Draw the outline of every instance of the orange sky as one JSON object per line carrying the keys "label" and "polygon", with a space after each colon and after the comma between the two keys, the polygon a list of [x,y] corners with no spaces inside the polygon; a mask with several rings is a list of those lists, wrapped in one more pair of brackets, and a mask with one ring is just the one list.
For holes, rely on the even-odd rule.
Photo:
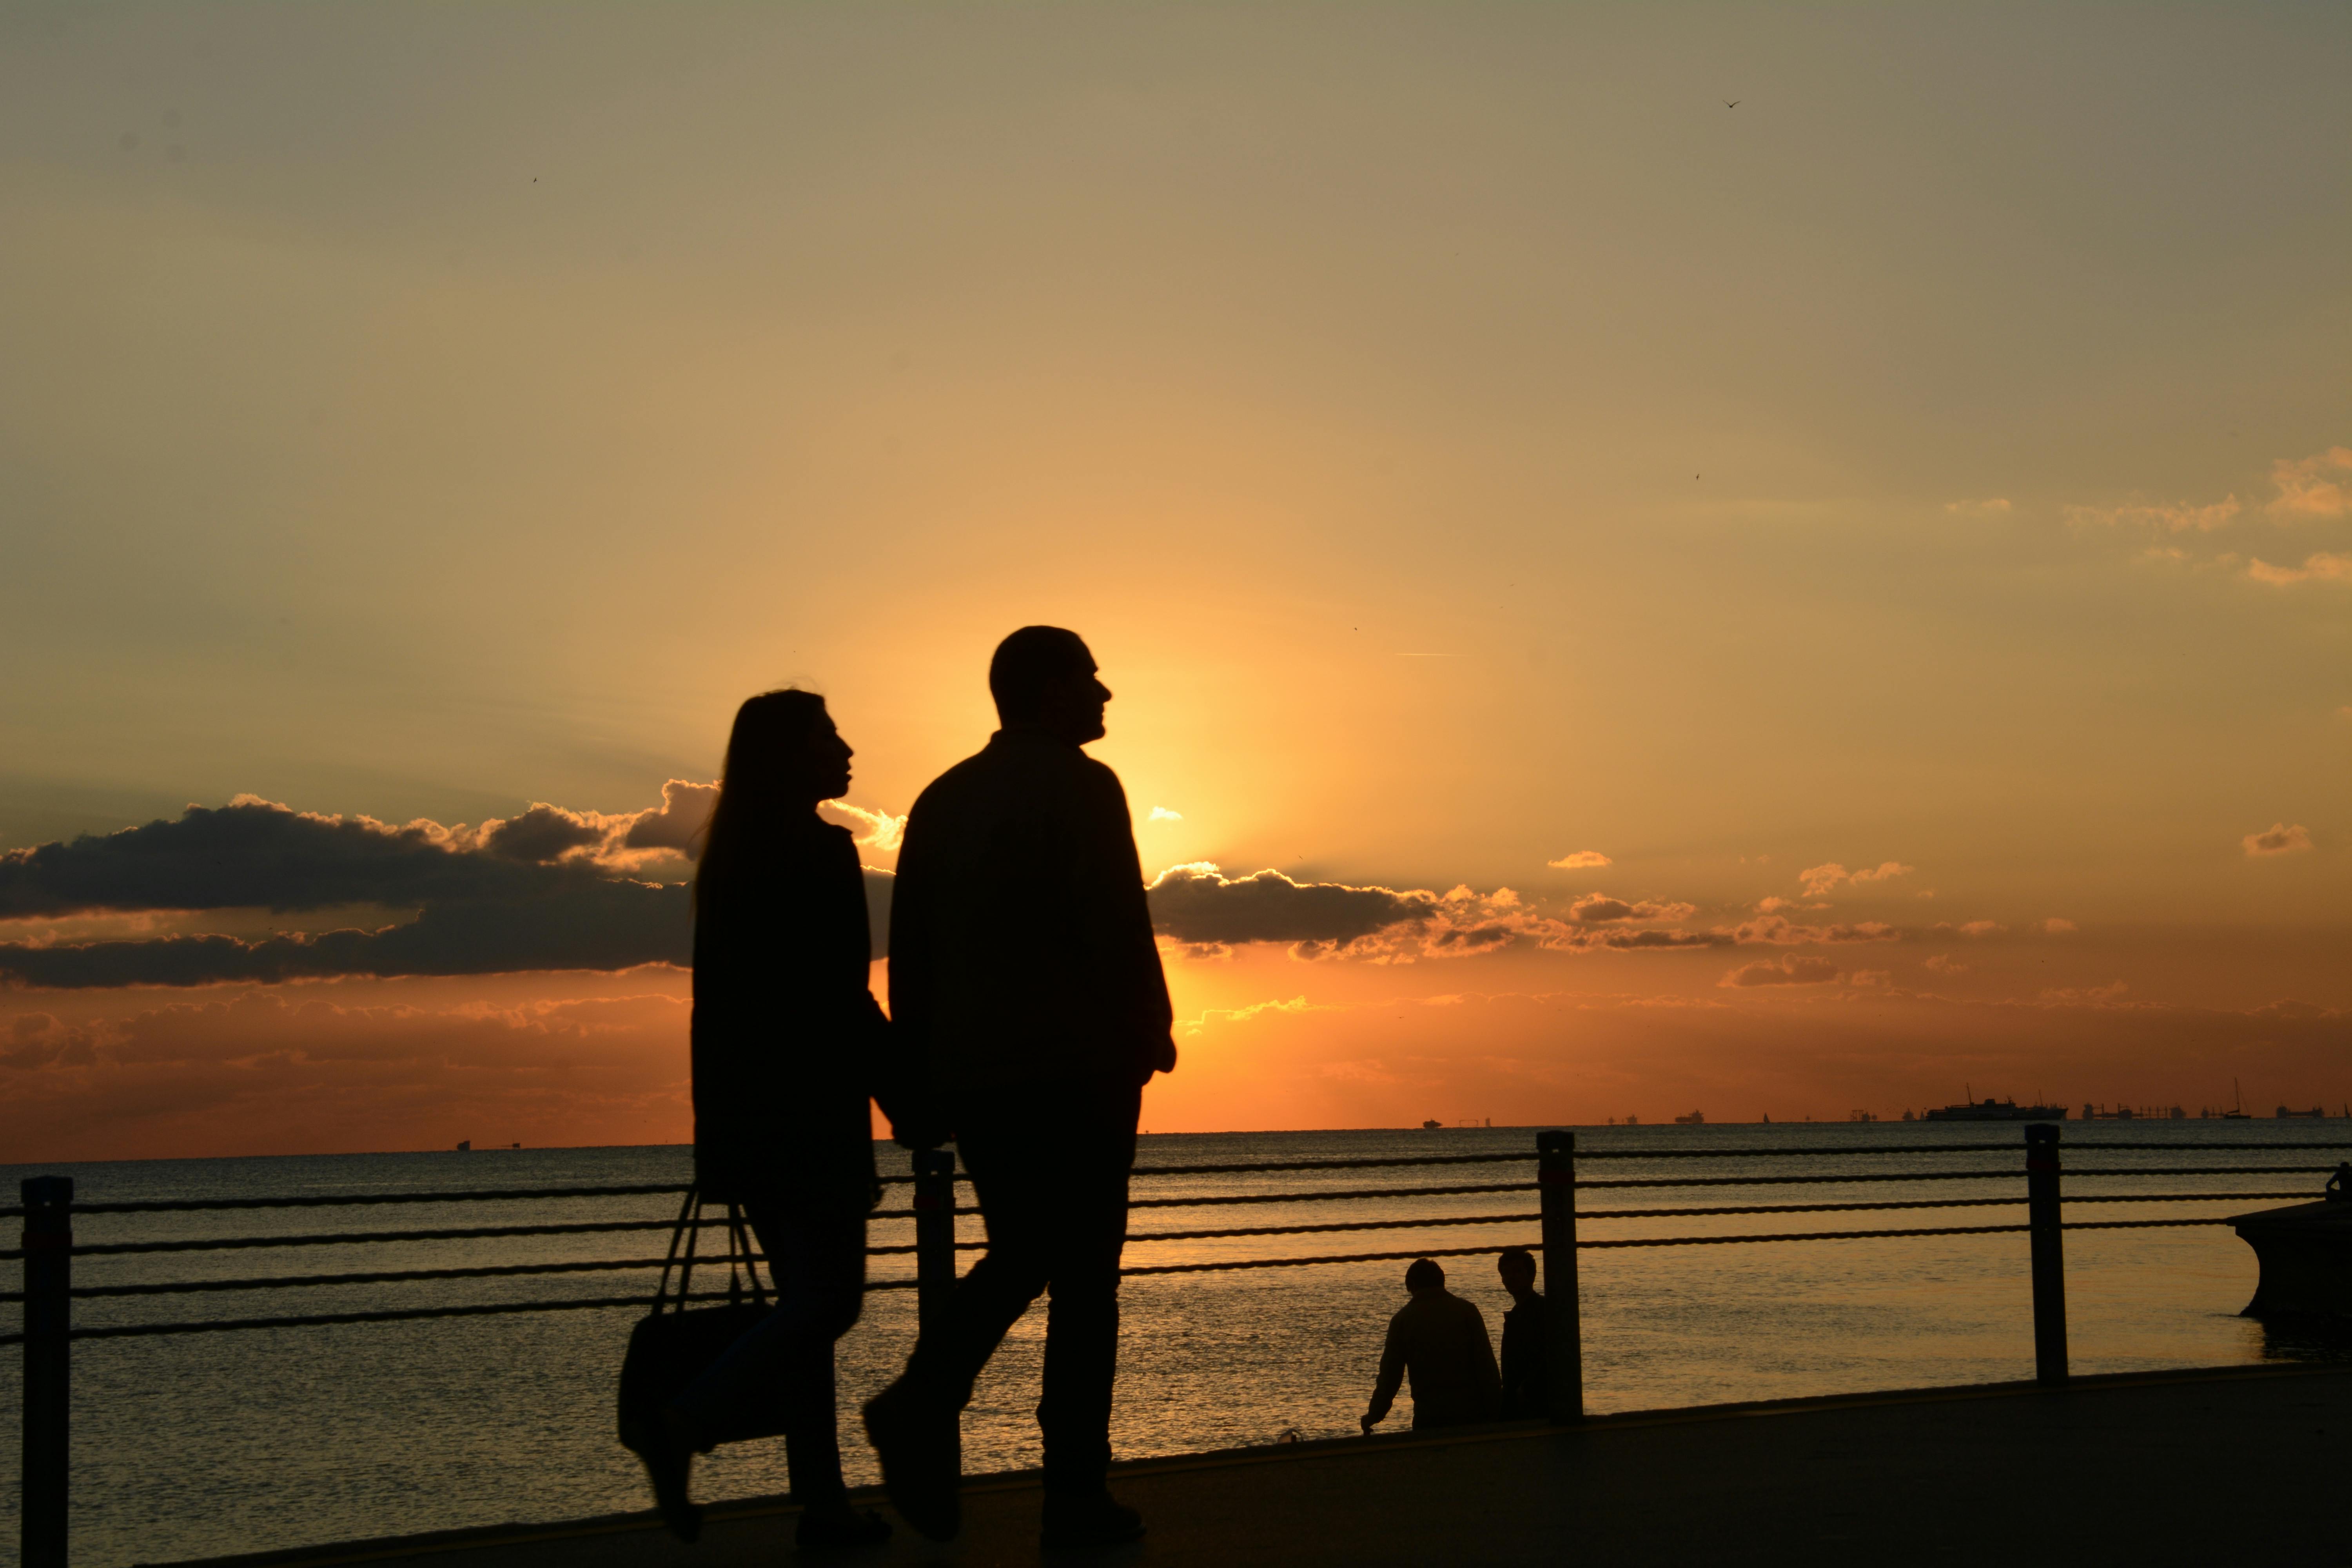
{"label": "orange sky", "polygon": [[[446,973],[501,876],[555,909],[596,878],[682,879],[684,860],[619,841],[672,781],[709,781],[734,702],[786,679],[823,689],[860,754],[850,804],[882,818],[987,735],[986,652],[1012,626],[1047,620],[1087,635],[1117,694],[1101,754],[1127,781],[1147,871],[1163,884],[1184,1068],[1146,1102],[1155,1130],[1895,1111],[1983,1092],[2106,1101],[2336,1105],[2351,1094],[2352,785],[2352,167],[2310,150],[2352,144],[2352,16],[2336,8],[1948,13],[1723,7],[462,9],[223,6],[0,16],[0,250],[1,851],[64,841],[219,807],[246,794],[306,814],[419,828],[473,882],[462,895],[319,864],[309,907],[245,903],[168,879],[70,895],[1,863],[0,1160],[682,1139],[685,974],[656,962],[660,897],[607,889],[611,930],[513,948],[515,969]],[[167,977],[151,954],[62,949],[214,932],[245,944]],[[1311,892],[1231,882],[1265,868],[1349,893],[1352,926],[1323,928]]]}

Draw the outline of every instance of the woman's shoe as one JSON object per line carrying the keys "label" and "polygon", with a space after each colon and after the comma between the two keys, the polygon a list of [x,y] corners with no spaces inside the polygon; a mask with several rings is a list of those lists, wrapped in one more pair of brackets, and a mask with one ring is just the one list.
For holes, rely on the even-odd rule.
{"label": "woman's shoe", "polygon": [[703,1510],[690,1500],[689,1479],[694,1449],[672,1421],[664,1417],[625,1434],[629,1445],[645,1464],[654,1491],[656,1509],[669,1532],[685,1543],[692,1544],[698,1539]]}

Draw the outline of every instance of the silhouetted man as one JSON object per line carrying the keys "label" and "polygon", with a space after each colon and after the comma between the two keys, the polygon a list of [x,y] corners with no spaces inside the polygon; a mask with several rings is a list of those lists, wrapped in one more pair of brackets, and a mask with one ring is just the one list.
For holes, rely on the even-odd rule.
{"label": "silhouetted man", "polygon": [[1497,1418],[1502,1407],[1502,1384],[1483,1318],[1475,1304],[1445,1290],[1444,1269],[1426,1257],[1412,1263],[1404,1279],[1412,1299],[1391,1320],[1371,1404],[1359,1425],[1367,1435],[1388,1414],[1402,1383],[1410,1375],[1415,1430]]}
{"label": "silhouetted man", "polygon": [[1515,1303],[1504,1315],[1501,1337],[1500,1363],[1505,1415],[1523,1417],[1548,1414],[1549,1405],[1546,1373],[1546,1303],[1535,1288],[1538,1276],[1536,1260],[1526,1248],[1513,1247],[1503,1250],[1497,1259],[1498,1276]]}
{"label": "silhouetted man", "polygon": [[1010,1326],[1042,1292],[1051,1291],[1040,1421],[1045,1441],[1045,1545],[1105,1544],[1141,1534],[1141,1516],[1114,1501],[1106,1487],[1118,1321],[1117,1293],[1141,1086],[1174,1066],[1171,1017],[1125,795],[1115,774],[1079,749],[1103,735],[1108,690],[1083,640],[1065,629],[1030,626],[998,647],[989,672],[1002,726],[982,751],[944,773],[913,804],[906,828],[892,902],[889,986],[895,1036],[931,1089],[931,1125],[896,1129],[911,1144],[955,1137],[985,1221],[989,1249],[958,1286],[946,1323],[923,1333],[902,1377],[866,1409],[892,1501],[918,1531],[944,1541],[959,1529],[955,1426],[980,1372]]}

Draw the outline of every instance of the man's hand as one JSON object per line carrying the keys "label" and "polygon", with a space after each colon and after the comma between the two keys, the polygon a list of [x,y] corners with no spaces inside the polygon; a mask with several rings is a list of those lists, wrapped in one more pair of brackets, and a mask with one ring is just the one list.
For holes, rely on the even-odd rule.
{"label": "man's hand", "polygon": [[1362,1435],[1368,1436],[1371,1435],[1377,1423],[1375,1418],[1369,1415],[1360,1417],[1360,1426]]}
{"label": "man's hand", "polygon": [[898,1146],[917,1152],[933,1149],[946,1142],[952,1135],[952,1129],[944,1118],[927,1103],[910,1106],[903,1104],[884,1108],[890,1120],[893,1141]]}

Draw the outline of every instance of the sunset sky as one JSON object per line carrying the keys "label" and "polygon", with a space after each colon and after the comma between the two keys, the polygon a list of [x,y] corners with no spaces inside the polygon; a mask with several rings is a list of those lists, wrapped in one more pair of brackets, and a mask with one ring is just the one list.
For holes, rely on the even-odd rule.
{"label": "sunset sky", "polygon": [[1149,1130],[1846,1116],[1985,1095],[2271,1109],[2352,1100],[2352,7],[1470,5],[16,5],[0,26],[0,1161],[685,1140],[685,841],[741,697],[788,681],[824,690],[858,753],[850,821],[887,873],[893,817],[992,728],[983,668],[1004,631],[1047,621],[1087,636],[1116,695],[1098,754],[1125,779],[1164,941],[1184,1061],[1145,1099]]}

